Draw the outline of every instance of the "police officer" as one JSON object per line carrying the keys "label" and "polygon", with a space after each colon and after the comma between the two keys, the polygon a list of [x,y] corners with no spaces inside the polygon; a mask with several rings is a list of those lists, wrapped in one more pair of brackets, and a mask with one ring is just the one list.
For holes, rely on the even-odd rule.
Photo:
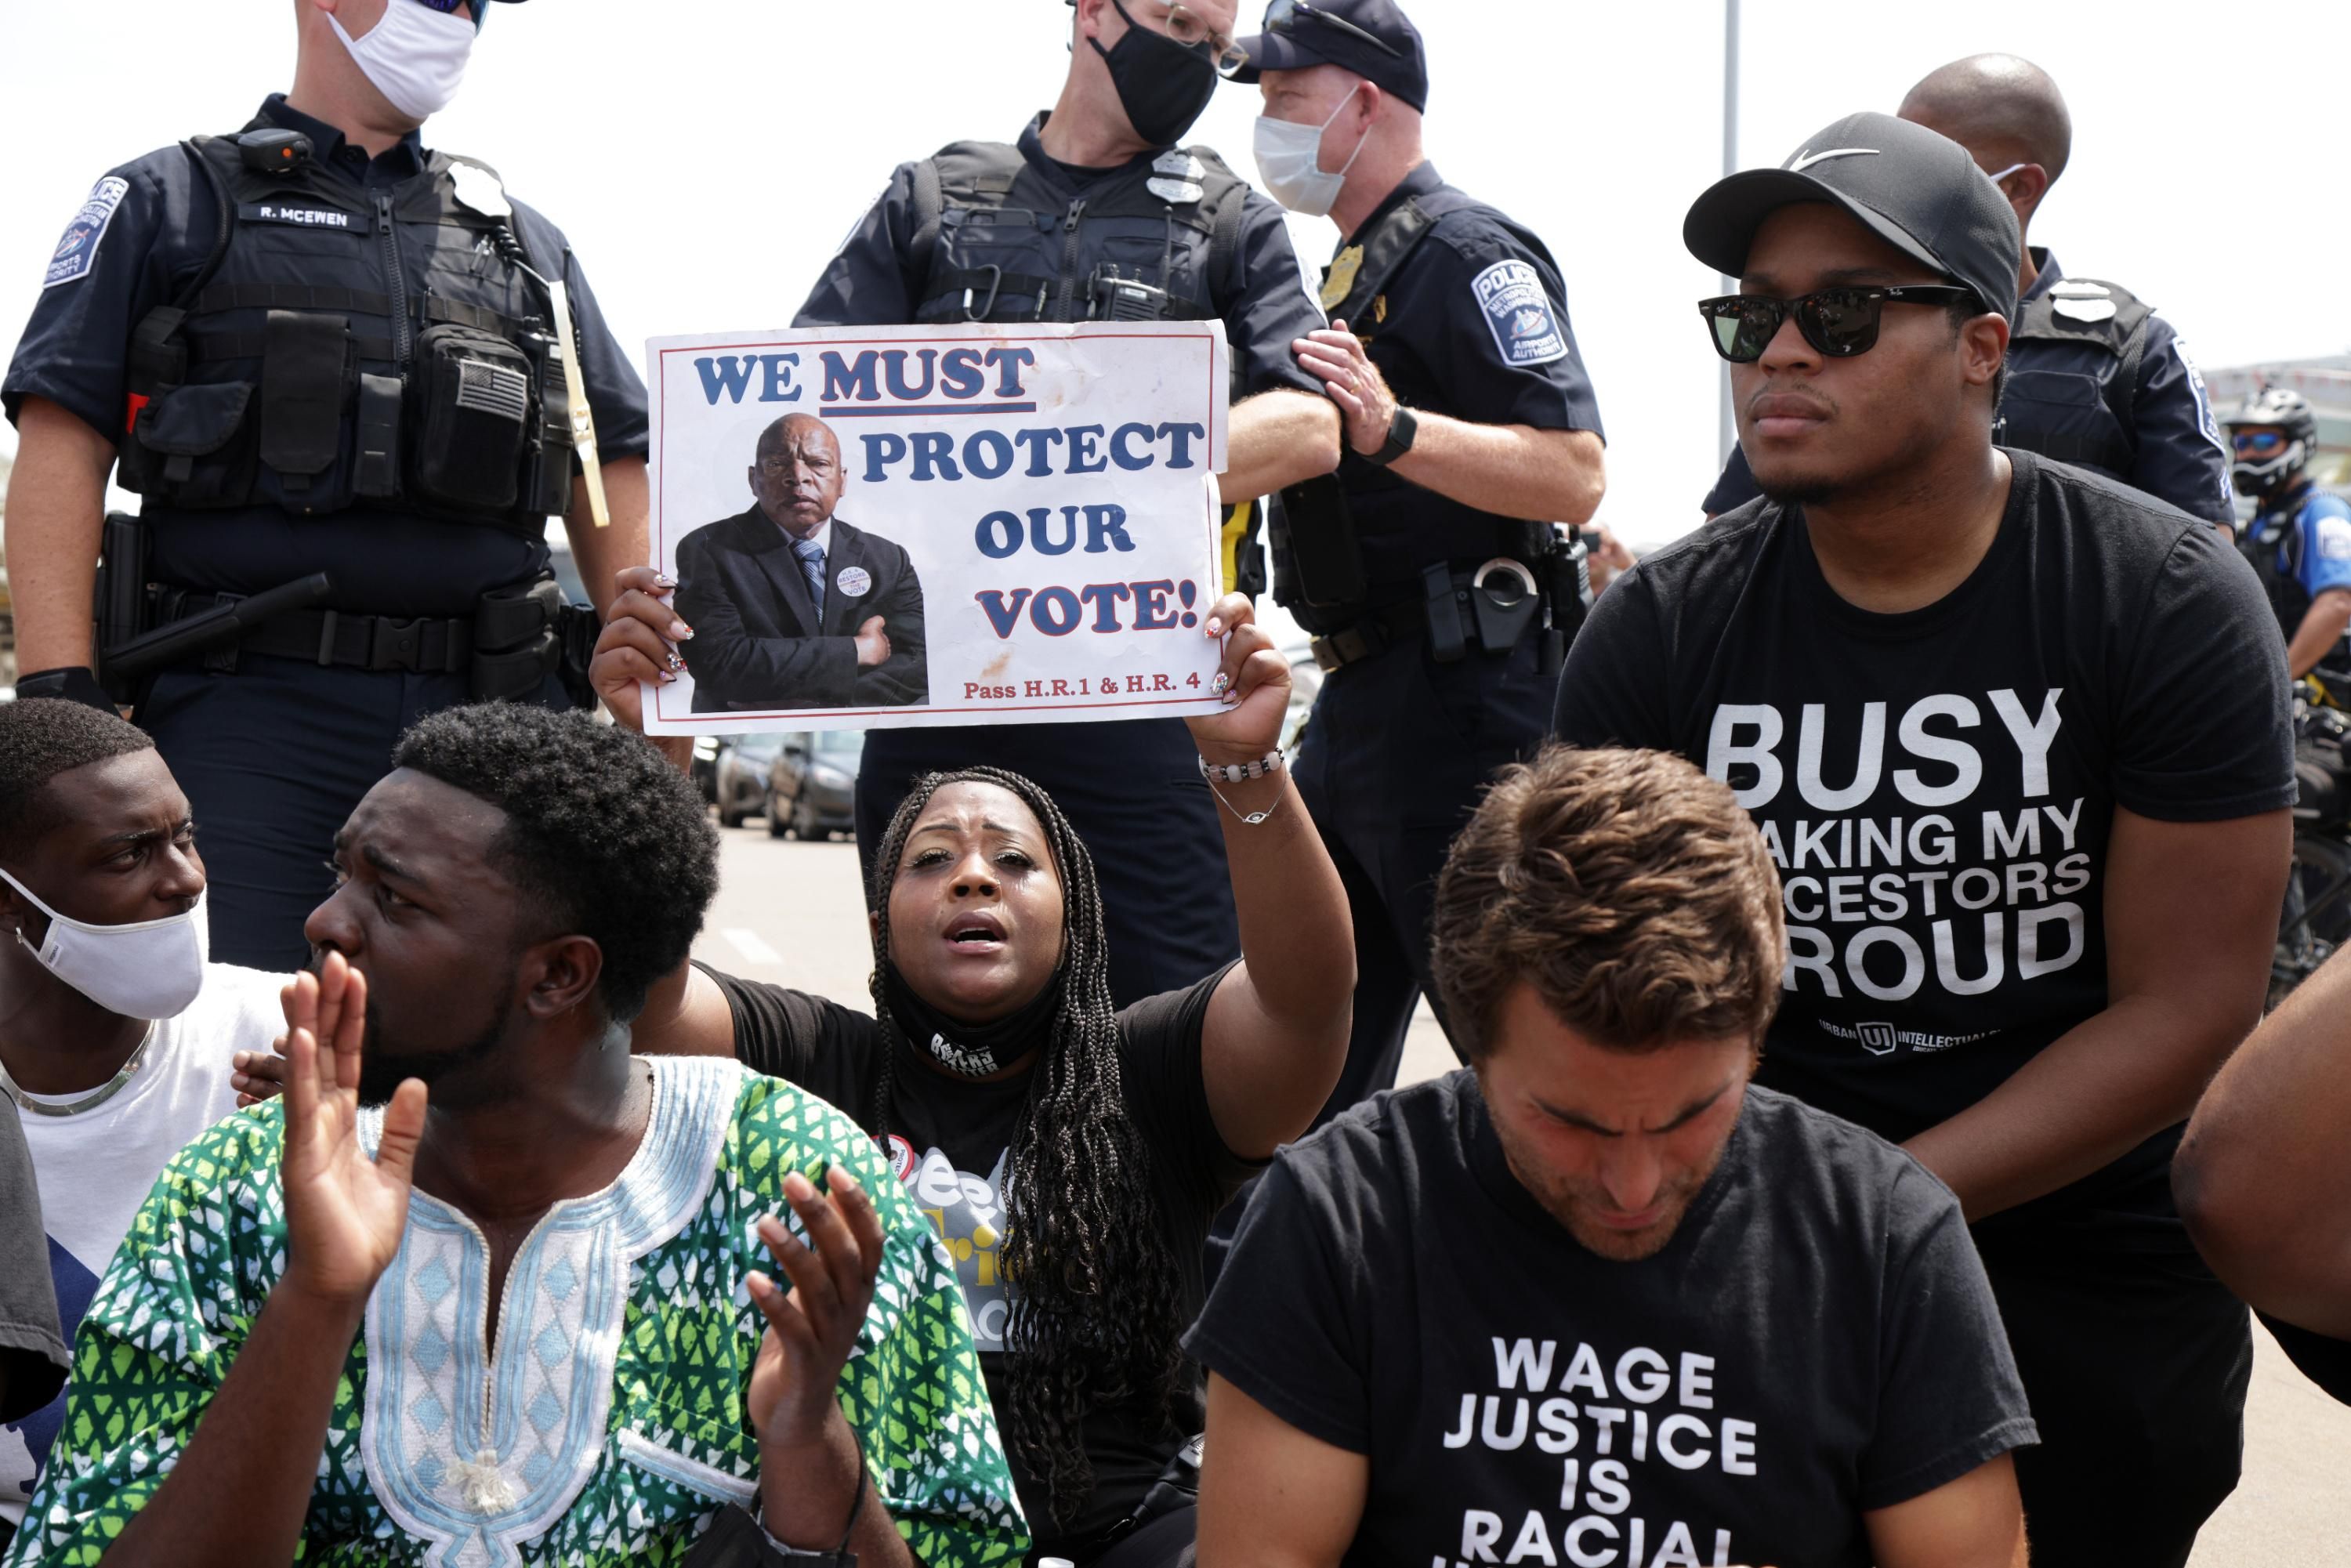
{"label": "police officer", "polygon": [[[1338,461],[1339,417],[1316,380],[1291,360],[1290,342],[1323,324],[1308,297],[1279,209],[1242,183],[1209,148],[1176,146],[1241,58],[1232,38],[1235,0],[1076,0],[1071,61],[1056,108],[1030,121],[1015,144],[963,141],[894,171],[888,187],[823,272],[794,323],[801,327],[980,320],[1009,322],[1221,318],[1236,371],[1222,496],[1234,504],[1331,469]],[[1107,915],[1112,990],[1120,1005],[1196,981],[1238,955],[1238,925],[1228,895],[1198,891],[1220,886],[1218,813],[1183,723],[1171,719],[1102,724],[883,730],[868,737],[856,793],[857,838],[870,874],[872,847],[914,775],[974,763],[1009,768],[1045,784],[1094,852]]]}
{"label": "police officer", "polygon": [[[2021,261],[2019,302],[1995,440],[2116,478],[2226,529],[2234,527],[2225,451],[2203,382],[2170,325],[2118,283],[2064,275],[2052,251],[2027,243]],[[2067,163],[2071,141],[2070,115],[2055,83],[2042,69],[2013,55],[1986,54],[1964,58],[1933,70],[1908,91],[1897,113],[1961,143],[2001,188],[2024,230]],[[1742,454],[1735,450],[1703,507],[1709,517],[1725,512],[1759,494]]]}
{"label": "police officer", "polygon": [[[323,571],[326,595],[111,693],[156,739],[204,828],[214,958],[285,970],[306,959],[302,921],[324,892],[332,834],[382,771],[400,730],[426,712],[483,695],[566,704],[561,637],[592,643],[594,623],[560,612],[544,535],[549,514],[564,513],[586,583],[601,603],[620,566],[644,559],[646,404],[641,382],[607,329],[560,230],[505,195],[488,166],[423,148],[418,127],[454,96],[486,8],[465,0],[301,0],[293,89],[269,97],[240,133],[198,137],[119,166],[100,179],[68,229],[0,393],[21,442],[5,528],[25,694],[110,702],[93,673],[93,581],[109,470],[143,497],[139,525],[107,523],[107,645]],[[592,527],[574,436],[569,370],[585,381],[611,525]],[[576,336],[560,343],[549,284],[564,285]]]}
{"label": "police officer", "polygon": [[1562,641],[1582,616],[1574,571],[1562,572],[1555,523],[1583,524],[1604,490],[1602,422],[1567,319],[1562,275],[1541,241],[1521,225],[1445,182],[1421,151],[1428,75],[1421,36],[1393,0],[1273,0],[1242,76],[1262,87],[1256,155],[1265,187],[1292,211],[1330,216],[1343,239],[1322,290],[1333,324],[1297,343],[1298,361],[1322,380],[1344,415],[1347,451],[1333,479],[1290,489],[1270,517],[1275,596],[1311,632],[1326,677],[1301,742],[1297,780],[1351,894],[1358,976],[1349,1060],[1327,1115],[1393,1083],[1416,999],[1430,990],[1428,917],[1447,846],[1497,768],[1532,753],[1546,731]]}
{"label": "police officer", "polygon": [[2345,633],[2351,625],[2351,504],[2314,485],[2304,470],[2316,444],[2316,418],[2307,401],[2289,388],[2270,387],[2254,393],[2227,423],[2235,458],[2230,475],[2237,491],[2255,499],[2256,510],[2241,537],[2241,547],[2262,583],[2288,643],[2289,674],[2301,678],[2323,664],[2344,672]]}

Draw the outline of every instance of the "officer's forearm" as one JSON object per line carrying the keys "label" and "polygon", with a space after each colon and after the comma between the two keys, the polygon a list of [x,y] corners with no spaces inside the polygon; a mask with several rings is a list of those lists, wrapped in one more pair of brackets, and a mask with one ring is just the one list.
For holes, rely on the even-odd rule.
{"label": "officer's forearm", "polygon": [[111,441],[77,416],[46,399],[27,396],[19,413],[19,449],[9,488],[5,519],[5,551],[16,631],[18,668],[26,672],[92,664],[93,582],[100,539],[106,481],[116,454]]}
{"label": "officer's forearm", "polygon": [[1537,429],[1530,426],[1478,424],[1416,410],[1416,433],[1413,448],[1391,465],[1397,475],[1420,486],[1481,511],[1522,519],[1582,525],[1595,513],[1605,489],[1604,449],[1599,436],[1589,431]]}
{"label": "officer's forearm", "polygon": [[648,532],[649,492],[646,461],[641,457],[615,458],[601,469],[607,501],[610,527],[598,529],[590,512],[584,478],[575,477],[571,506],[564,519],[577,566],[601,618],[607,616],[617,591],[614,576],[623,568],[644,565],[649,558]]}
{"label": "officer's forearm", "polygon": [[2295,678],[2306,674],[2338,646],[2351,622],[2351,590],[2331,589],[2322,591],[2311,604],[2289,643],[2288,658],[2290,672]]}
{"label": "officer's forearm", "polygon": [[1324,397],[1290,388],[1262,392],[1231,406],[1228,425],[1228,468],[1218,476],[1219,494],[1226,504],[1274,493],[1290,485],[1332,472],[1340,460],[1341,423],[1336,407]]}

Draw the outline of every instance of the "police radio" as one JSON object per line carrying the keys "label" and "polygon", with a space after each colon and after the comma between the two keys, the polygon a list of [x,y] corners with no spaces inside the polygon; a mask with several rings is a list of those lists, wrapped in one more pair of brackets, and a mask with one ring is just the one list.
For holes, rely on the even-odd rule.
{"label": "police radio", "polygon": [[1165,288],[1135,277],[1128,277],[1115,263],[1104,263],[1096,268],[1089,282],[1089,319],[1099,320],[1123,321],[1155,321],[1168,318],[1172,298]]}
{"label": "police radio", "polygon": [[315,152],[310,140],[300,132],[280,129],[248,131],[235,139],[241,161],[246,169],[271,175],[287,175],[309,164]]}

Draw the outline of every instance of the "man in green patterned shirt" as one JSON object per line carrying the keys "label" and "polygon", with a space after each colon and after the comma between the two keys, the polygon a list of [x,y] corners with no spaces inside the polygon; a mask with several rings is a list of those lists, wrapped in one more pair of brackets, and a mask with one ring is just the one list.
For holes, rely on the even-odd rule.
{"label": "man in green patterned shirt", "polygon": [[287,988],[287,1092],[208,1131],[166,1168],[82,1322],[68,1415],[7,1567],[163,1563],[205,1568],[292,1563],[429,1568],[684,1563],[722,1514],[746,1549],[721,1561],[952,1568],[1017,1561],[1028,1544],[949,1263],[871,1142],[827,1103],[721,1060],[632,1057],[628,1029],[653,980],[682,964],[716,885],[715,846],[695,790],[643,740],[576,716],[503,705],[446,711],[417,726],[335,843],[338,888],[308,924],[322,961]]}

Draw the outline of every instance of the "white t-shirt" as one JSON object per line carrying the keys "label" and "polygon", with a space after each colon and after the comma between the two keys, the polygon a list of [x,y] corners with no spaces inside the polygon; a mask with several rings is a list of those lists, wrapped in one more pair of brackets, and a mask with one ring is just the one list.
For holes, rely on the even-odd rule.
{"label": "white t-shirt", "polygon": [[[168,1162],[203,1130],[235,1110],[236,1092],[230,1081],[235,1051],[268,1051],[284,1027],[279,994],[287,976],[214,963],[206,967],[204,987],[187,1010],[161,1023],[141,1069],[112,1100],[79,1116],[59,1117],[21,1113],[0,1097],[0,1113],[19,1113],[39,1193],[62,1330],[68,1342],[138,1210]],[[0,1426],[0,1519],[19,1523],[40,1465],[63,1420],[64,1399],[60,1398],[15,1423]]]}

